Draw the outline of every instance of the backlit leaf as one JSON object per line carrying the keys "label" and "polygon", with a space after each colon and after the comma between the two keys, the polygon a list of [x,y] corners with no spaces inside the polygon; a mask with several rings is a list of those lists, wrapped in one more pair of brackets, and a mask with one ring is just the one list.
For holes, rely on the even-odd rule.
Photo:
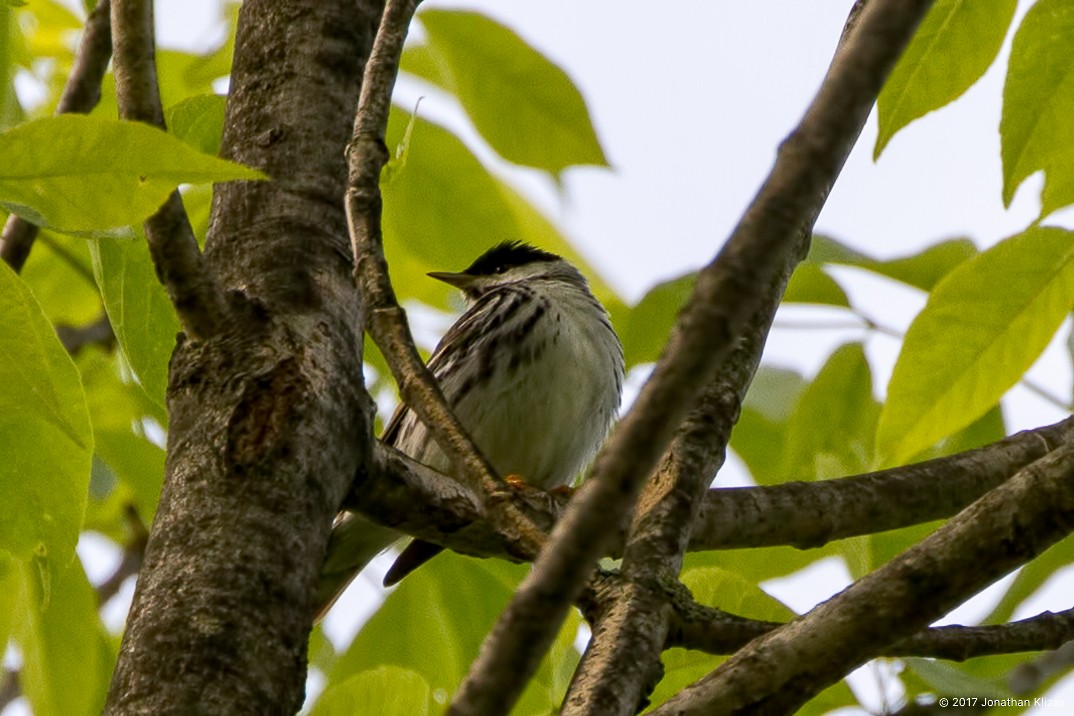
{"label": "backlit leaf", "polygon": [[1040,170],[1045,172],[1041,217],[1074,201],[1074,125],[1068,120],[1074,113],[1074,74],[1069,70],[1074,63],[1074,5],[1066,0],[1039,0],[1027,12],[1014,38],[1004,91],[1002,119],[1000,125],[1004,204],[1009,206],[1017,189],[1027,177]]}
{"label": "backlit leaf", "polygon": [[103,231],[140,222],[155,212],[179,184],[265,178],[257,171],[202,153],[163,131],[141,123],[77,115],[64,115],[26,122],[0,135],[0,155],[6,159],[0,165],[0,205],[37,223],[69,231]]}
{"label": "backlit leaf", "polygon": [[479,132],[502,157],[515,163],[544,169],[556,176],[570,165],[606,165],[604,154],[591,123],[584,100],[565,72],[525,42],[512,30],[481,14],[461,11],[425,10],[418,17],[426,31],[429,51],[439,62],[439,79],[446,80],[447,88],[457,96]]}
{"label": "backlit leaf", "polygon": [[924,19],[887,80],[878,98],[878,135],[873,158],[878,157],[895,133],[916,119],[957,99],[977,81],[994,61],[1000,49],[1016,8],[1017,0],[937,0]]}
{"label": "backlit leaf", "polygon": [[0,394],[0,491],[0,548],[21,561],[34,561],[47,581],[71,561],[85,509],[93,442],[88,410],[79,374],[31,292],[5,263],[0,263],[0,382],[4,387]]}
{"label": "backlit leaf", "polygon": [[1074,303],[1074,234],[1058,228],[1034,228],[1008,239],[956,268],[937,285],[924,308],[909,329],[891,379],[878,430],[878,450],[884,464],[899,464],[982,416],[1025,373],[1047,345]]}

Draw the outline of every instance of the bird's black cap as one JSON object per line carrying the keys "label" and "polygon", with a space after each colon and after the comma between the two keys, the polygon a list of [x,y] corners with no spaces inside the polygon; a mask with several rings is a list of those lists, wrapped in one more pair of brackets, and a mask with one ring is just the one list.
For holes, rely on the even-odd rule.
{"label": "bird's black cap", "polygon": [[502,273],[512,268],[532,263],[557,261],[560,257],[556,255],[520,241],[504,241],[491,248],[481,255],[466,269],[461,273],[472,276],[488,276]]}

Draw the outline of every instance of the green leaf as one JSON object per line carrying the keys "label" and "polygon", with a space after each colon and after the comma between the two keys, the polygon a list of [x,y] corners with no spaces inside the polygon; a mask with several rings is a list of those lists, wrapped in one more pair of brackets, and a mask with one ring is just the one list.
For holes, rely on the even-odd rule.
{"label": "green leaf", "polygon": [[326,691],[317,701],[310,716],[349,716],[353,714],[377,714],[381,716],[424,716],[431,713],[431,697],[429,685],[418,672],[394,666],[381,666],[355,675]]}
{"label": "green leaf", "polygon": [[820,266],[813,263],[803,262],[796,269],[789,280],[783,299],[783,303],[802,303],[837,306],[850,308],[850,303],[846,294],[836,281],[826,274]]}
{"label": "green leaf", "polygon": [[219,152],[222,135],[226,98],[215,94],[202,94],[189,97],[170,107],[166,112],[166,123],[170,133],[204,154],[216,156]]}
{"label": "green leaf", "polygon": [[76,115],[62,115],[29,122],[0,134],[0,155],[6,158],[0,166],[0,204],[36,223],[66,230],[88,232],[107,230],[138,223],[154,213],[179,184],[265,178],[255,170],[198,152],[185,143],[160,130],[141,123]]}
{"label": "green leaf", "polygon": [[23,656],[24,663],[20,673],[20,686],[34,713],[70,716],[98,714],[102,711],[114,658],[109,641],[98,616],[96,596],[83,571],[81,563],[77,561],[62,571],[55,581],[47,608],[42,606],[42,595],[34,593],[35,578],[24,566],[24,590],[20,608],[17,612],[15,638]]}
{"label": "green leaf", "polygon": [[861,344],[853,343],[838,348],[802,394],[787,424],[786,438],[780,475],[774,476],[776,483],[790,479],[807,480],[825,479],[864,472],[872,463],[874,439],[880,408],[872,393],[872,375]]}
{"label": "green leaf", "polygon": [[1074,74],[1069,70],[1074,64],[1074,6],[1066,0],[1039,0],[1027,12],[1014,38],[1004,91],[1000,129],[1003,170],[1003,199],[1005,206],[1009,206],[1017,189],[1026,178],[1041,169],[1045,172],[1041,217],[1074,201],[1074,127],[1068,119],[1074,114]]}
{"label": "green leaf", "polygon": [[133,503],[144,521],[151,522],[156,507],[163,478],[165,454],[161,448],[149,441],[141,431],[142,420],[151,415],[162,422],[166,418],[140,387],[121,378],[118,359],[112,355],[92,354],[86,356],[80,355],[79,362],[93,424],[97,457],[107,465],[119,482],[117,500],[120,506]]}
{"label": "green leaf", "polygon": [[1021,604],[1032,596],[1060,570],[1074,563],[1074,539],[1067,538],[1054,545],[1023,567],[1019,572],[1002,598],[989,615],[982,622],[986,624],[1002,624],[1011,620],[1015,611]]}
{"label": "green leaf", "polygon": [[886,82],[878,99],[878,135],[873,158],[878,158],[890,139],[902,128],[918,118],[953,101],[967,91],[985,72],[997,56],[1017,6],[1017,0],[937,0],[923,21]]}
{"label": "green leaf", "polygon": [[[401,295],[446,309],[451,291],[440,282],[428,278],[425,273],[435,270],[459,270],[496,242],[517,237],[519,233],[518,223],[503,196],[499,184],[461,141],[448,131],[419,117],[415,122],[405,169],[397,173],[389,184],[383,187],[384,201],[383,225],[386,255],[393,279]],[[386,140],[391,148],[401,143],[411,115],[394,106],[390,119]]]}
{"label": "green leaf", "polygon": [[856,266],[929,292],[938,281],[957,266],[979,253],[971,240],[963,238],[946,240],[927,248],[916,254],[896,259],[880,260],[867,256],[830,237],[814,235],[807,262],[830,263]]}
{"label": "green leaf", "polygon": [[978,678],[969,674],[957,665],[938,660],[919,658],[907,658],[903,660],[906,666],[933,688],[938,695],[951,696],[983,697],[1000,699],[1010,696],[1009,691],[989,680]]}
{"label": "green leaf", "polygon": [[71,561],[85,510],[93,444],[89,415],[79,374],[30,291],[5,263],[0,262],[0,382],[5,386],[0,395],[0,485],[0,551],[6,551],[20,561],[36,560],[46,581]]}
{"label": "green leaf", "polygon": [[50,321],[55,325],[82,326],[96,321],[101,311],[100,295],[92,274],[91,261],[87,242],[84,238],[68,236],[41,229],[33,247],[33,259],[23,267],[20,276],[33,291]]}
{"label": "green leaf", "polygon": [[1047,345],[1066,316],[1074,296],[1074,235],[1058,228],[1033,228],[1003,241],[955,269],[936,286],[924,308],[909,329],[891,379],[877,434],[878,452],[884,464],[899,464],[982,416],[1022,376]]}
{"label": "green leaf", "polygon": [[[508,161],[545,170],[556,176],[571,165],[591,165],[606,166],[607,162],[593,127],[583,98],[566,73],[529,45],[511,30],[481,14],[461,11],[425,10],[418,16],[426,31],[429,53],[439,70],[426,76],[432,81],[442,80],[447,89],[457,96],[477,129],[495,151]],[[427,71],[427,63],[402,67],[408,71]]]}
{"label": "green leaf", "polygon": [[[733,614],[761,620],[783,622],[795,617],[793,612],[762,590],[756,584],[731,571],[715,566],[701,566],[684,569],[681,579],[690,590],[697,602],[715,607]],[[664,651],[661,658],[664,668],[664,677],[654,690],[650,698],[652,705],[659,705],[688,685],[711,671],[727,657],[710,655],[702,652],[675,648]]]}
{"label": "green leaf", "polygon": [[[464,678],[485,637],[528,569],[528,565],[515,565],[499,560],[476,560],[445,552],[402,582],[388,597],[381,608],[369,619],[346,651],[339,657],[329,675],[329,688],[365,671],[384,665],[392,665],[418,673],[428,684],[433,693],[452,694]],[[554,647],[525,691],[515,711],[521,714],[548,713],[558,706],[566,686],[562,672],[577,663],[578,656],[572,645],[580,622],[578,613],[571,611]]]}
{"label": "green leaf", "polygon": [[167,383],[167,367],[180,326],[172,305],[156,276],[142,230],[136,229],[139,241],[103,239],[90,244],[94,273],[102,294],[109,319],[123,353],[147,394],[162,410]]}
{"label": "green leaf", "polygon": [[679,311],[692,293],[697,277],[696,273],[692,273],[661,283],[649,290],[639,303],[630,310],[625,323],[620,329],[620,336],[624,346],[624,352],[627,367],[657,361],[667,341]]}
{"label": "green leaf", "polygon": [[740,417],[731,435],[730,446],[743,461],[757,483],[772,484],[784,481],[789,477],[780,472],[783,462],[783,451],[787,444],[786,437],[787,421],[807,384],[801,375],[793,371],[761,363],[747,393]]}

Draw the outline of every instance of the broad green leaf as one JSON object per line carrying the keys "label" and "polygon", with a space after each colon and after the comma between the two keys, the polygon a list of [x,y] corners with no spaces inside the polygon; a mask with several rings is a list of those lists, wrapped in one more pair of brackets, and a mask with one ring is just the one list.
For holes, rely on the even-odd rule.
{"label": "broad green leaf", "polygon": [[[569,165],[606,166],[607,162],[593,127],[583,98],[565,72],[534,49],[511,30],[482,14],[460,11],[426,10],[418,16],[426,32],[429,51],[440,71],[427,79],[445,81],[446,88],[457,96],[479,132],[500,155],[511,162],[543,169],[557,176]],[[403,68],[421,71],[427,64]]]}
{"label": "broad green leaf", "polygon": [[[794,617],[794,613],[754,584],[737,574],[718,567],[707,566],[684,569],[682,578],[698,603],[713,606],[733,614],[768,621],[785,622]],[[716,668],[726,657],[678,648],[663,652],[664,677],[654,690],[650,698],[652,705],[659,705],[683,688]],[[844,684],[830,695],[821,694],[826,703],[835,698],[841,706],[855,702]]]}
{"label": "broad green leaf", "polygon": [[937,443],[914,457],[911,462],[919,462],[967,451],[997,442],[1008,435],[1001,405],[997,403],[981,417],[965,428]]}
{"label": "broad green leaf", "polygon": [[1033,228],[1004,241],[953,270],[934,288],[928,302],[909,329],[888,388],[888,398],[882,412],[877,437],[878,451],[882,464],[899,464],[982,416],[1022,376],[1047,345],[1066,316],[1074,299],[1074,234],[1057,228]]}
{"label": "broad green leaf", "polygon": [[802,303],[827,305],[850,308],[850,303],[846,294],[836,281],[826,274],[820,266],[813,263],[803,262],[796,268],[789,281],[782,300],[786,303]]}
{"label": "broad green leaf", "polygon": [[[416,672],[427,682],[433,693],[453,694],[477,655],[480,645],[529,567],[496,560],[476,560],[445,552],[402,582],[368,621],[330,671],[328,689],[355,675],[380,666],[391,665]],[[564,685],[559,674],[561,664],[550,664],[551,660],[568,660],[571,667],[579,657],[571,645],[581,619],[573,610],[568,617],[554,647],[527,688],[515,712],[521,714],[548,713],[562,701]]]}
{"label": "broad green leaf", "polygon": [[265,178],[260,172],[201,153],[178,139],[146,124],[78,115],[63,115],[31,121],[0,134],[0,155],[6,158],[0,166],[0,202],[8,209],[38,223],[70,231],[102,231],[140,222],[156,211],[178,184]]}
{"label": "broad green leaf", "polygon": [[963,238],[946,240],[931,246],[916,254],[896,259],[880,260],[867,256],[830,237],[814,235],[807,261],[819,263],[833,263],[859,267],[929,292],[936,283],[957,266],[977,254],[977,249],[971,240]]}
{"label": "broad green leaf", "polygon": [[114,657],[103,627],[97,614],[97,599],[77,559],[57,577],[53,585],[52,596],[46,608],[42,606],[42,595],[34,593],[34,577],[25,566],[23,598],[16,616],[15,638],[23,656],[24,663],[20,673],[20,686],[35,714],[61,714],[68,716],[99,714],[102,710]]}
{"label": "broad green leaf", "polygon": [[[738,575],[716,567],[707,567],[684,570],[683,580],[699,602],[714,605],[730,613],[778,622],[785,622],[795,614],[753,584],[741,579]],[[672,648],[665,652],[661,659],[664,663],[664,678],[653,691],[650,701],[654,706],[663,703],[684,687],[691,684],[720,665],[726,657],[694,652],[681,648]],[[801,714],[827,714],[843,706],[854,706],[858,701],[844,681],[830,686],[801,708]]]}
{"label": "broad green leaf", "polygon": [[22,565],[5,552],[0,551],[0,644],[6,645],[12,632],[15,621],[15,613],[20,603],[22,588]]}
{"label": "broad green leaf", "polygon": [[1018,607],[1040,589],[1056,572],[1074,563],[1074,539],[1067,538],[1054,545],[1030,562],[1023,566],[1002,598],[983,622],[987,624],[999,624],[1008,622]]}
{"label": "broad green leaf", "polygon": [[657,361],[664,347],[679,312],[693,291],[696,280],[696,272],[661,283],[651,289],[630,311],[624,325],[619,328],[620,337],[623,343],[627,367]]}
{"label": "broad green leaf", "polygon": [[782,466],[782,475],[774,476],[774,483],[784,482],[789,479],[810,480],[838,477],[862,472],[872,464],[872,451],[880,408],[872,393],[872,375],[861,344],[847,344],[836,350],[815,378],[802,393],[793,413],[788,421]]}
{"label": "broad green leaf", "polygon": [[381,666],[355,675],[326,691],[317,701],[310,716],[350,716],[354,714],[377,714],[381,716],[424,716],[431,713],[431,695],[429,685],[419,673],[408,669],[392,666]]}
{"label": "broad green leaf", "polygon": [[944,661],[920,658],[907,658],[903,660],[906,666],[933,688],[938,695],[947,696],[956,696],[983,697],[1001,699],[1011,695],[1007,689],[1002,688],[992,681],[978,678],[971,675],[957,665]]}
{"label": "broad green leaf", "polygon": [[14,13],[7,7],[0,6],[0,131],[20,120],[21,107],[14,89],[14,78],[17,67],[15,47],[23,42]]}
{"label": "broad green leaf", "polygon": [[136,241],[102,239],[91,243],[94,273],[104,299],[105,307],[120,346],[141,385],[152,400],[163,409],[167,382],[167,367],[180,326],[171,303],[156,276],[143,233],[138,228]]}
{"label": "broad green leaf", "polygon": [[[751,583],[756,584],[794,574],[818,561],[832,556],[842,557],[841,541],[832,543],[813,549],[800,549],[788,546],[725,550],[709,552],[688,552],[684,559],[684,573],[690,569],[717,567],[737,575]],[[724,606],[718,599],[709,603],[713,606],[724,608]]]}
{"label": "broad green leaf", "polygon": [[[446,309],[452,292],[442,283],[429,278],[424,274],[437,270],[460,270],[488,248],[499,241],[518,238],[519,225],[496,180],[461,141],[448,131],[419,117],[414,124],[406,166],[382,189],[384,197],[383,229],[386,255],[393,280],[401,296]],[[395,106],[391,116],[386,139],[390,148],[400,143],[410,120],[409,114]]]}
{"label": "broad green leaf", "polygon": [[22,269],[20,276],[32,290],[53,325],[83,326],[96,321],[101,314],[101,299],[92,271],[92,264],[86,239],[73,237],[41,229],[34,244],[32,258]]}
{"label": "broad green leaf", "polygon": [[[557,228],[509,185],[492,175],[457,137],[444,129],[419,117],[414,119],[405,164],[398,167],[382,190],[385,198],[384,215],[385,249],[394,283],[400,295],[440,308],[455,308],[457,292],[425,275],[432,270],[459,270],[498,241],[513,239],[527,241],[572,260],[589,279],[594,293],[606,305],[620,331],[625,308],[615,291],[581,258]],[[395,106],[390,119],[387,137],[389,147],[398,147],[412,121],[410,114]]]}
{"label": "broad green leaf", "polygon": [[215,94],[202,94],[189,97],[170,107],[166,112],[166,123],[170,133],[205,154],[215,156],[219,153],[223,127],[226,98]]}
{"label": "broad green leaf", "polygon": [[0,485],[0,549],[23,561],[34,560],[43,570],[41,579],[53,578],[72,558],[85,508],[93,440],[86,400],[77,370],[30,291],[5,263],[0,262],[0,382],[5,386],[0,395]]}
{"label": "broad green leaf", "polygon": [[985,72],[997,56],[1017,5],[1017,0],[937,0],[924,19],[887,80],[878,98],[878,135],[873,158],[878,158],[890,139],[902,128],[920,117],[953,101],[969,89]]}
{"label": "broad green leaf", "polygon": [[1039,0],[1027,12],[1014,38],[1004,90],[1002,119],[1000,125],[1004,205],[1009,206],[1017,189],[1027,177],[1040,170],[1045,172],[1041,217],[1074,201],[1074,125],[1068,120],[1074,113],[1074,74],[1069,70],[1074,64],[1074,5],[1066,0]]}
{"label": "broad green leaf", "polygon": [[801,375],[791,370],[778,368],[762,363],[759,367],[747,393],[739,419],[731,435],[730,446],[743,461],[756,482],[768,484],[785,481],[790,478],[780,472],[783,462],[783,451],[786,446],[786,423],[807,384]]}
{"label": "broad green leaf", "polygon": [[448,70],[438,53],[434,52],[428,45],[420,44],[408,44],[404,49],[400,61],[400,69],[410,74],[423,79],[432,84],[449,91],[451,79],[448,74]]}
{"label": "broad green leaf", "polygon": [[122,379],[116,356],[98,354],[78,357],[94,429],[97,457],[107,465],[118,481],[118,497],[122,504],[128,503],[136,506],[142,519],[148,523],[154,515],[164,472],[164,451],[147,439],[140,429],[144,418],[151,416],[163,421],[159,408],[140,387]]}

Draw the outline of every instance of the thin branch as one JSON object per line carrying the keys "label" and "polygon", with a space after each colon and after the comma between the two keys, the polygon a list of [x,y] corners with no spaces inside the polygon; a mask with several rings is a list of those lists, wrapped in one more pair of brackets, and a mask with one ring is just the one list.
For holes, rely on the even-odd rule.
{"label": "thin branch", "polygon": [[76,355],[85,347],[89,345],[98,345],[107,350],[114,348],[116,340],[115,334],[107,315],[103,312],[100,317],[92,323],[82,326],[72,326],[61,324],[56,326],[56,333],[61,343],[69,354]]}
{"label": "thin branch", "polygon": [[138,573],[144,560],[145,551],[149,535],[147,527],[133,504],[127,504],[125,510],[125,516],[131,533],[123,551],[123,556],[120,563],[109,577],[97,586],[95,590],[99,607],[103,606],[116,596],[125,581]]}
{"label": "thin branch", "polygon": [[[750,643],[706,677],[689,686],[652,713],[657,714],[724,714],[746,709],[760,713],[789,713],[857,666],[885,652],[895,634],[916,633],[965,599],[1074,531],[1074,446],[1064,446],[1020,471],[1016,476],[974,503],[934,533],[801,618]],[[763,659],[765,669],[752,668]]]}
{"label": "thin branch", "polygon": [[1024,377],[1018,382],[1025,388],[1053,406],[1067,412],[1071,412],[1072,408],[1071,403],[1055,395],[1041,385],[1028,378]]}
{"label": "thin branch", "polygon": [[[1023,694],[1031,693],[1042,687],[1049,679],[1069,670],[1074,664],[1074,640],[1073,634],[1063,646],[1053,651],[1043,654],[1031,662],[1019,665],[1012,670],[1008,680],[1011,689],[1014,693]],[[1052,616],[1058,618],[1065,616],[1069,619],[1072,609]]]}
{"label": "thin branch", "polygon": [[1008,480],[1013,473],[1064,444],[1074,443],[1074,417],[1034,430],[1023,431],[992,444],[947,457],[861,475],[814,482],[788,482],[774,486],[710,489],[692,536],[691,550],[789,545],[801,548],[816,548],[834,540],[895,529],[952,516],[974,500]]}
{"label": "thin branch", "polygon": [[[109,62],[112,50],[109,0],[99,0],[87,20],[71,72],[68,77],[56,109],[57,113],[87,113],[99,103],[102,80]],[[0,238],[0,256],[15,272],[20,272],[31,250],[39,231],[37,226],[12,213],[8,218]]]}
{"label": "thin branch", "polygon": [[21,695],[20,674],[18,670],[14,669],[4,669],[0,681],[0,711],[3,711],[7,705],[16,699]]}
{"label": "thin branch", "polygon": [[[1000,625],[976,626],[953,625],[929,628],[893,644],[876,656],[891,657],[923,657],[959,661],[985,656],[1059,649],[1046,655],[1050,662],[1068,666],[1072,662],[1063,660],[1063,655],[1074,658],[1074,649],[1060,649],[1074,638],[1074,608],[1057,613],[1045,612],[1022,620]],[[667,582],[652,590],[672,615],[663,650],[679,647],[715,655],[731,655],[753,640],[788,625],[784,623],[750,619],[697,603],[687,589],[679,583]],[[622,598],[622,593],[631,588],[622,574],[600,570],[591,582],[579,606],[590,623],[596,622]],[[1011,682],[1022,685],[1017,693],[1027,693],[1040,684],[1040,679],[1020,679],[1015,676]],[[1047,672],[1055,673],[1056,667]]]}
{"label": "thin branch", "polygon": [[[215,334],[228,325],[228,310],[221,290],[205,268],[201,253],[178,191],[174,190],[164,205],[144,224],[150,252],[158,278],[166,289],[184,328],[191,337],[204,338]],[[122,118],[144,122],[163,129],[165,125],[157,81],[152,4],[149,0],[114,0],[115,6],[112,18],[112,30],[114,38],[114,70],[119,113]]]}
{"label": "thin branch", "polygon": [[505,713],[516,700],[554,638],[569,607],[579,596],[597,559],[606,550],[616,530],[689,409],[697,402],[699,385],[707,385],[732,352],[745,324],[756,314],[775,276],[801,260],[808,252],[809,232],[832,186],[852,148],[885,79],[931,3],[926,0],[902,0],[869,6],[836,60],[799,128],[782,144],[776,166],[716,260],[700,273],[692,298],[681,313],[665,351],[629,414],[622,420],[598,458],[588,481],[581,487],[534,566],[486,642],[451,705],[449,714]]}
{"label": "thin branch", "polygon": [[[543,534],[507,501],[505,486],[450,410],[435,380],[416,350],[403,310],[399,305],[392,287],[383,250],[381,224],[382,198],[379,187],[380,172],[389,157],[384,138],[399,60],[409,25],[418,4],[418,0],[396,0],[387,3],[366,69],[349,150],[350,178],[346,201],[348,224],[355,261],[355,276],[362,286],[369,305],[369,330],[388,363],[399,386],[402,398],[426,425],[460,477],[476,491],[498,501],[505,509],[492,512],[492,517],[519,538],[529,555],[535,555],[543,542]],[[503,511],[506,520],[497,519]]]}

